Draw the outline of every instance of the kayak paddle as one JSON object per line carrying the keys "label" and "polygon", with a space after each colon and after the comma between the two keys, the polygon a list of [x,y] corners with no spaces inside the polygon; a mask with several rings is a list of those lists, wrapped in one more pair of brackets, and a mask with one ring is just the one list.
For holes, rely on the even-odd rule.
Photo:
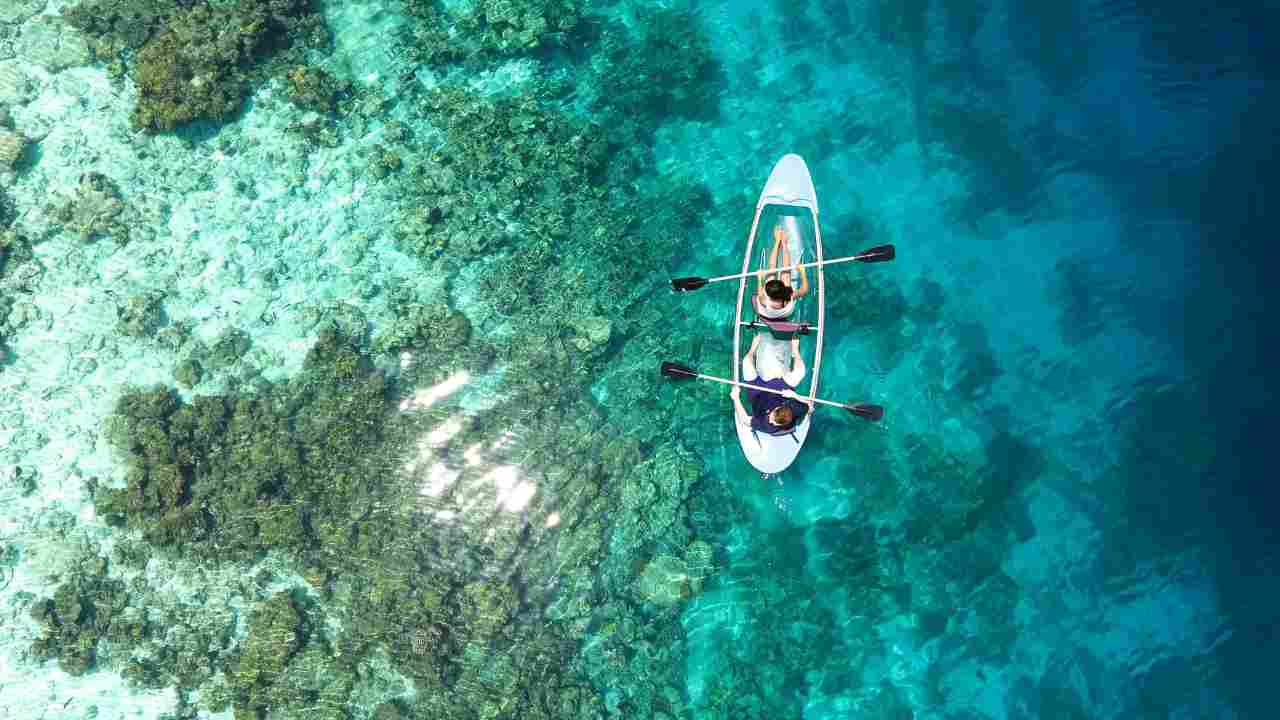
{"label": "kayak paddle", "polygon": [[[668,361],[663,361],[661,367],[661,371],[663,375],[669,378],[681,380],[688,379],[703,379],[750,389],[754,389],[780,395],[786,395],[786,392],[771,389],[698,373],[694,368]],[[845,409],[871,422],[879,421],[883,417],[884,411],[882,406],[871,404],[859,403],[851,405],[817,398],[812,398],[813,402]],[[798,394],[795,399],[803,400]]]}
{"label": "kayak paddle", "polygon": [[856,255],[821,261],[781,267],[771,270],[735,274],[709,278],[695,277],[675,278],[671,280],[673,291],[680,292],[686,292],[698,289],[710,283],[756,275],[762,272],[780,272],[805,268],[855,261],[867,263],[874,263],[892,261],[896,256],[895,245],[889,244],[874,247]]}

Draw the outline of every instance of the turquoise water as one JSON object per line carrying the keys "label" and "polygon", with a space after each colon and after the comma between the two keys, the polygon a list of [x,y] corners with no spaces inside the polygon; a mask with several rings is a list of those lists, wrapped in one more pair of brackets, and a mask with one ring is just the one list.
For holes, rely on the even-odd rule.
{"label": "turquoise water", "polygon": [[[1273,474],[1264,457],[1272,421],[1269,158],[1277,140],[1264,37],[1275,11],[1234,5],[1187,12],[1122,3],[642,2],[147,2],[9,0],[0,14],[0,718],[947,718],[1267,718],[1276,608]],[[740,454],[722,385],[661,378],[663,359],[730,375],[734,283],[673,295],[669,277],[736,273],[759,188],[784,153],[803,155],[817,187],[827,257],[894,243],[895,262],[830,268],[820,398],[885,406],[881,423],[820,407],[802,454],[784,474],[761,477]]]}

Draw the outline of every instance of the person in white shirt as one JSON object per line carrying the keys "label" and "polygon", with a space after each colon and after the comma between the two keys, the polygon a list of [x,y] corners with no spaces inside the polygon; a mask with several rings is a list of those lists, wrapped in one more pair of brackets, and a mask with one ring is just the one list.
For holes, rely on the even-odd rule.
{"label": "person in white shirt", "polygon": [[764,320],[777,320],[786,319],[794,310],[796,301],[808,293],[809,287],[806,268],[799,268],[800,285],[797,289],[792,287],[794,271],[777,272],[777,268],[790,266],[793,262],[790,251],[787,232],[780,222],[773,230],[774,244],[770,254],[768,269],[762,269],[757,275],[757,290],[752,299],[755,312]]}

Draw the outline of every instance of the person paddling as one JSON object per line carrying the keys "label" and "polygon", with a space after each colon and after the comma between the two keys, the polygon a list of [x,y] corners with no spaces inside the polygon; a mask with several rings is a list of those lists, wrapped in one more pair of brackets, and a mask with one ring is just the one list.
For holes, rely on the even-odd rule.
{"label": "person paddling", "polygon": [[[811,403],[797,399],[793,389],[804,379],[805,367],[799,352],[799,338],[793,338],[791,342],[792,369],[784,375],[765,380],[759,377],[754,366],[753,357],[761,339],[757,335],[744,361],[744,377],[747,381],[748,395],[751,411],[747,411],[740,398],[737,386],[732,387],[729,394],[734,403],[737,422],[757,433],[772,435],[788,434],[802,421],[811,408]],[[783,391],[782,395],[764,390]]]}
{"label": "person paddling", "polygon": [[800,288],[792,288],[792,270],[777,272],[778,267],[786,268],[792,265],[787,232],[781,223],[774,226],[773,235],[774,241],[767,270],[761,270],[757,275],[757,292],[751,297],[756,314],[766,320],[781,320],[790,316],[795,308],[796,300],[806,295],[809,290],[809,283],[805,267],[799,268],[800,280]]}

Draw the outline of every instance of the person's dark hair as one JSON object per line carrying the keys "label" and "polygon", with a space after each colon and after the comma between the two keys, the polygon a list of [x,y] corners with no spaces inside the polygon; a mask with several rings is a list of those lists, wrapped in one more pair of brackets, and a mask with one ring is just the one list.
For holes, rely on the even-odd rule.
{"label": "person's dark hair", "polygon": [[780,280],[776,279],[771,279],[765,283],[764,289],[767,296],[772,299],[784,302],[790,302],[793,293],[792,289]]}
{"label": "person's dark hair", "polygon": [[789,407],[784,405],[777,408],[772,412],[776,414],[779,423],[778,427],[788,428],[794,423],[795,417],[794,411]]}

